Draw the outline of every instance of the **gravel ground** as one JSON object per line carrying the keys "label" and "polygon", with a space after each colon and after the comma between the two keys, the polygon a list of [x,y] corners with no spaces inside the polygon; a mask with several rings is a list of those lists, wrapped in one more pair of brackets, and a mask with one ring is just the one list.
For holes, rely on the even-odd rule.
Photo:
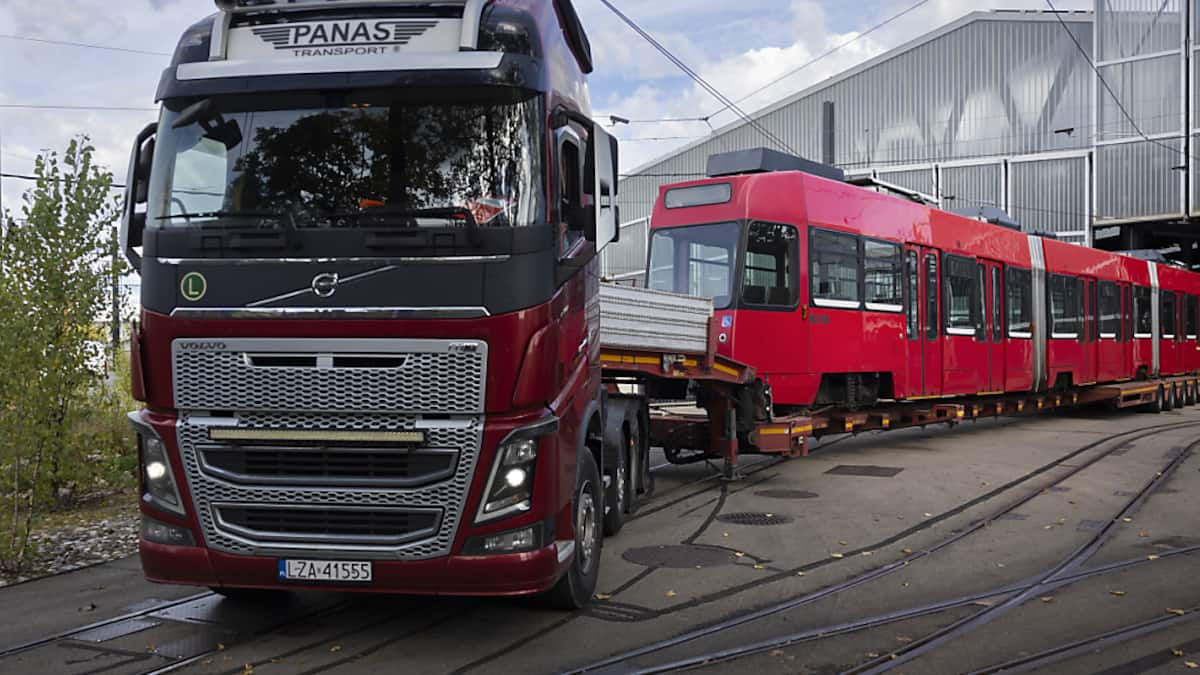
{"label": "gravel ground", "polygon": [[37,553],[31,568],[16,577],[0,572],[0,587],[125,557],[137,552],[140,520],[135,498],[129,498],[110,506],[94,510],[65,514],[55,514],[47,520],[41,529],[30,537]]}

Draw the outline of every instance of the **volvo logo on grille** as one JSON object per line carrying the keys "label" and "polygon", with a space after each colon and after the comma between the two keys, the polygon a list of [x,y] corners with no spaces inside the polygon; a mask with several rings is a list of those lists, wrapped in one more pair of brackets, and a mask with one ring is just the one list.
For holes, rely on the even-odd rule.
{"label": "volvo logo on grille", "polygon": [[184,342],[179,345],[181,349],[189,351],[223,351],[227,349],[227,344],[223,342]]}
{"label": "volvo logo on grille", "polygon": [[332,296],[336,293],[339,281],[339,275],[336,273],[323,273],[316,276],[312,281],[311,287],[313,291],[318,297],[327,298]]}

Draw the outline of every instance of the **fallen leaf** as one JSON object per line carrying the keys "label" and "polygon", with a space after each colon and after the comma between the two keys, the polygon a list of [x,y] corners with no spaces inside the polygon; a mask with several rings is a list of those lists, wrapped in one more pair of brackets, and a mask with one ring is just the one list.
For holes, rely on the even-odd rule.
{"label": "fallen leaf", "polygon": [[909,555],[913,553],[913,550],[910,548],[904,548],[900,551],[905,555]]}
{"label": "fallen leaf", "polygon": [[1160,559],[1160,556],[1152,554],[1147,556],[1147,560],[1153,561],[1156,560]]}
{"label": "fallen leaf", "polygon": [[1003,568],[1007,566],[1003,563],[997,563],[998,568]]}
{"label": "fallen leaf", "polygon": [[1058,525],[1059,524],[1065,524],[1067,520],[1066,518],[1061,518],[1057,520]]}
{"label": "fallen leaf", "polygon": [[904,582],[903,584],[902,582],[902,587],[904,587],[906,588],[910,586],[910,582]]}
{"label": "fallen leaf", "polygon": [[666,597],[676,597],[678,594],[674,591],[669,589],[666,593]]}
{"label": "fallen leaf", "polygon": [[1179,657],[1183,657],[1186,653],[1182,650],[1177,648],[1172,648],[1171,652],[1172,652],[1173,656]]}
{"label": "fallen leaf", "polygon": [[986,481],[984,481],[980,484],[985,487],[986,487],[990,485],[990,483]]}
{"label": "fallen leaf", "polygon": [[848,545],[847,542],[848,541],[841,540],[843,541],[839,541],[838,543],[843,546]]}
{"label": "fallen leaf", "polygon": [[930,513],[925,513],[923,514],[925,518],[932,518],[934,514]]}
{"label": "fallen leaf", "polygon": [[863,551],[861,555],[865,557],[871,556],[874,553],[871,551]]}
{"label": "fallen leaf", "polygon": [[1126,595],[1125,591],[1116,590],[1112,590],[1111,589],[1110,594],[1117,597],[1122,597]]}
{"label": "fallen leaf", "polygon": [[217,652],[223,651],[227,648],[226,647],[223,643],[218,643],[216,647]]}
{"label": "fallen leaf", "polygon": [[740,552],[735,552],[735,556],[739,558],[741,558],[745,556],[745,554],[746,553],[738,551]]}
{"label": "fallen leaf", "polygon": [[770,518],[775,516],[774,515],[773,513],[772,513],[766,513],[766,517]]}
{"label": "fallen leaf", "polygon": [[1054,527],[1051,525],[1046,525],[1042,528],[1045,530],[1050,530]]}
{"label": "fallen leaf", "polygon": [[342,651],[343,648],[342,645],[335,644],[328,650],[332,653],[336,653]]}
{"label": "fallen leaf", "polygon": [[776,650],[771,650],[770,655],[774,657],[780,657],[784,655],[784,651],[776,649]]}
{"label": "fallen leaf", "polygon": [[729,533],[727,532],[723,532],[723,537],[729,537]]}
{"label": "fallen leaf", "polygon": [[1168,608],[1166,611],[1169,613],[1181,616],[1185,615],[1186,611],[1182,609]]}
{"label": "fallen leaf", "polygon": [[601,600],[601,601],[610,599],[612,597],[611,594],[600,593],[596,593],[593,597],[597,600]]}
{"label": "fallen leaf", "polygon": [[1192,661],[1185,661],[1184,663],[1187,668],[1192,669],[1200,668],[1200,664],[1197,663]]}
{"label": "fallen leaf", "polygon": [[255,672],[252,664],[245,664],[242,671],[242,675],[251,675]]}
{"label": "fallen leaf", "polygon": [[875,652],[868,652],[866,655],[870,658],[878,658],[879,654]]}
{"label": "fallen leaf", "polygon": [[766,569],[766,566],[762,564],[756,564],[752,567],[757,570],[761,570]]}
{"label": "fallen leaf", "polygon": [[1054,597],[1050,596],[1045,596],[1040,598],[1040,600],[1044,603],[1048,604],[1054,602]]}
{"label": "fallen leaf", "polygon": [[802,571],[798,571],[800,572],[797,572],[797,576],[804,577],[802,576],[806,576],[806,573]]}
{"label": "fallen leaf", "polygon": [[896,637],[896,641],[903,643],[908,643],[913,641],[913,638],[908,636],[901,635]]}
{"label": "fallen leaf", "polygon": [[831,556],[832,557],[836,559],[840,559],[844,557],[844,554],[840,553],[832,553]]}
{"label": "fallen leaf", "polygon": [[1130,517],[1124,517],[1126,518],[1122,518],[1122,522],[1126,523],[1130,523],[1134,520]]}
{"label": "fallen leaf", "polygon": [[1148,532],[1143,531],[1138,534],[1139,538],[1147,538],[1150,536]]}

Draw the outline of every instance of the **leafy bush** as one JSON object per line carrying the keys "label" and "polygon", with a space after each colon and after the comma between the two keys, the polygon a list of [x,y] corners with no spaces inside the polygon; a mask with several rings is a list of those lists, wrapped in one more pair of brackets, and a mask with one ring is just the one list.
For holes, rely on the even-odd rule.
{"label": "leafy bush", "polygon": [[129,481],[121,475],[130,469],[132,445],[123,417],[130,404],[125,383],[128,377],[109,365],[119,360],[106,350],[100,322],[111,316],[110,291],[122,272],[109,229],[119,210],[112,196],[113,175],[93,164],[94,150],[85,137],[73,140],[63,154],[50,153],[39,156],[35,165],[36,185],[24,194],[21,225],[6,212],[0,248],[0,567],[17,572],[30,560],[29,537],[35,514],[51,506],[68,504],[80,495],[104,485]]}

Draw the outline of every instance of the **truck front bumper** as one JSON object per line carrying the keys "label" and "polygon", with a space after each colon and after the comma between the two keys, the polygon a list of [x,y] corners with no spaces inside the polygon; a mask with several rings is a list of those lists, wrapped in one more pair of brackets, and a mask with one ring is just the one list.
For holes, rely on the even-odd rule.
{"label": "truck front bumper", "polygon": [[[555,544],[531,552],[482,556],[453,556],[421,561],[373,561],[373,582],[332,584],[282,581],[278,578],[278,558],[231,555],[199,547],[172,546],[154,543],[143,539],[140,543],[141,559],[146,579],[158,583],[216,587],[431,595],[516,596],[541,593],[552,587],[566,568],[567,561],[560,563]],[[297,554],[297,559],[319,557]]]}

